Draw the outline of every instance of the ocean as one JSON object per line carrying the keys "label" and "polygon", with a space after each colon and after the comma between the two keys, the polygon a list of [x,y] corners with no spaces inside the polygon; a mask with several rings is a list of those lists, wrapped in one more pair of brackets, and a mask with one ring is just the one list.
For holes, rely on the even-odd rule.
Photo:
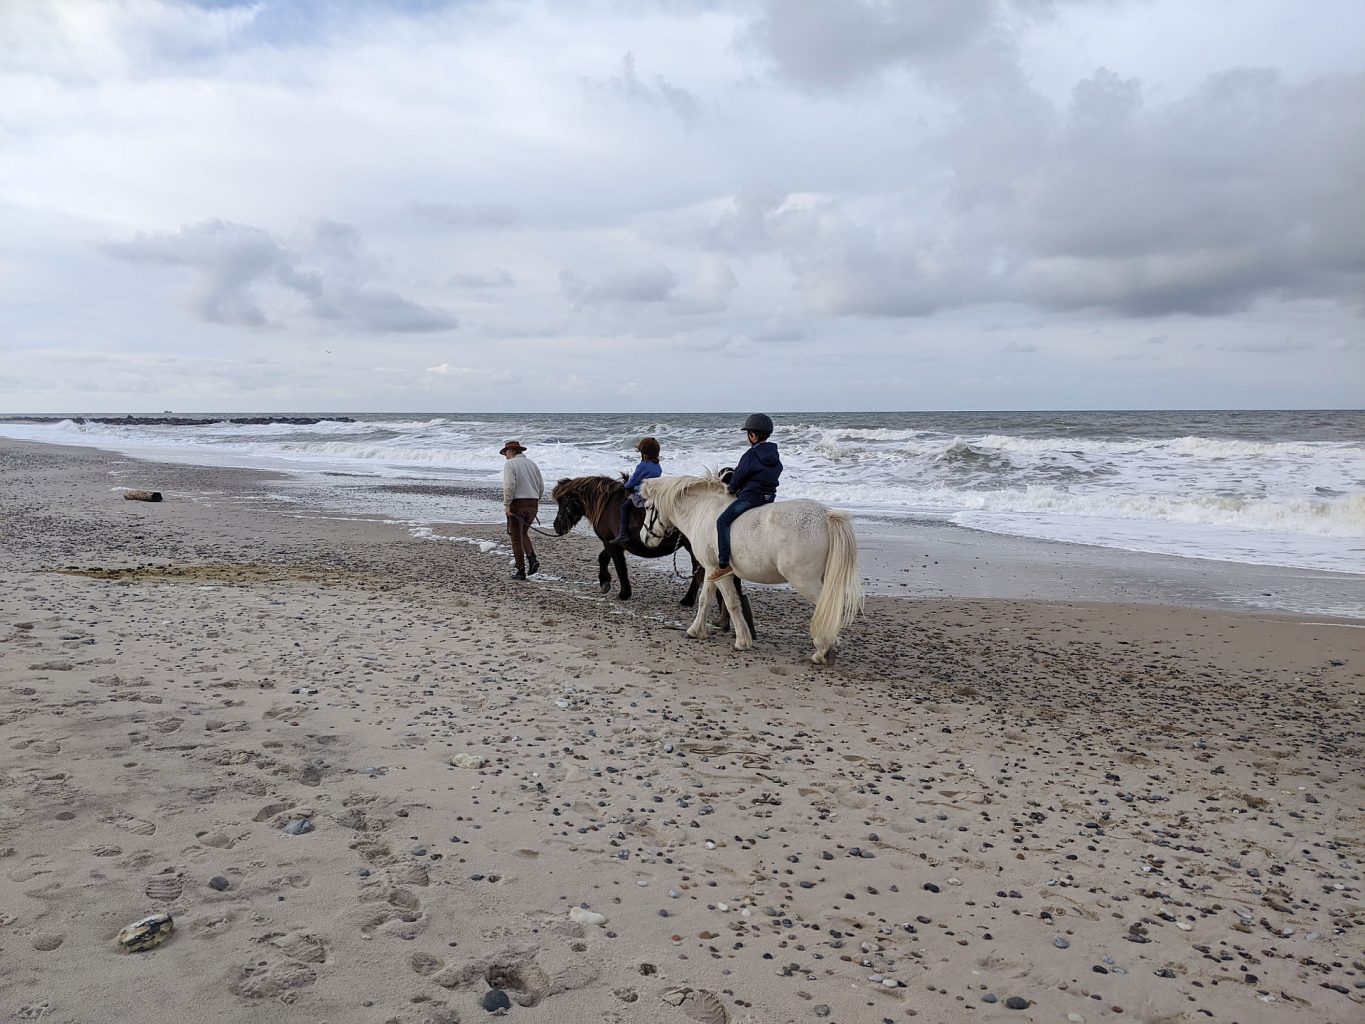
{"label": "ocean", "polygon": [[[1365,412],[1351,411],[773,413],[785,468],[780,497],[811,497],[884,524],[931,521],[963,529],[1187,557],[1348,573],[1365,573]],[[643,434],[661,440],[665,473],[690,473],[734,463],[745,448],[740,414],[430,414],[333,413],[355,422],[174,426],[79,423],[74,416],[54,423],[0,422],[0,436],[106,448],[136,457],[283,471],[294,481],[281,496],[341,512],[388,516],[412,524],[487,521],[495,507],[422,485],[440,482],[500,487],[502,441],[519,438],[547,478],[629,471],[636,459],[631,446]]]}

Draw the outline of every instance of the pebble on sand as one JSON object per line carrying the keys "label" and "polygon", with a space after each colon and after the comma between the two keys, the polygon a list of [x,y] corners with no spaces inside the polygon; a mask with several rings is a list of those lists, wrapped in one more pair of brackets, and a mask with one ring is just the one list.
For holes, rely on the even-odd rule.
{"label": "pebble on sand", "polygon": [[485,993],[482,1000],[482,1008],[491,1013],[496,1013],[510,1009],[512,1003],[507,993],[501,989],[494,988]]}

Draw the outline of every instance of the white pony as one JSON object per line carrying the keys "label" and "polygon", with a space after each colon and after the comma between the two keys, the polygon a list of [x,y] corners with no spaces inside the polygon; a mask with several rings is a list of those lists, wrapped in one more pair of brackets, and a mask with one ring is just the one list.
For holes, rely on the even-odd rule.
{"label": "white pony", "polygon": [[[774,502],[745,512],[732,524],[732,569],[741,579],[762,583],[788,582],[816,606],[810,627],[815,649],[812,660],[819,665],[833,660],[838,636],[862,611],[863,595],[857,571],[856,542],[847,512],[835,511],[811,499]],[[689,538],[694,556],[709,571],[718,566],[716,520],[732,499],[718,474],[709,472],[703,477],[669,476],[646,480],[641,489],[647,503],[642,539],[646,547],[658,546],[674,528]],[[744,650],[752,647],[753,637],[741,613],[733,579],[727,576],[718,582],[703,584],[695,618],[686,635],[705,639],[710,602],[717,587],[730,611],[736,634],[735,649]]]}

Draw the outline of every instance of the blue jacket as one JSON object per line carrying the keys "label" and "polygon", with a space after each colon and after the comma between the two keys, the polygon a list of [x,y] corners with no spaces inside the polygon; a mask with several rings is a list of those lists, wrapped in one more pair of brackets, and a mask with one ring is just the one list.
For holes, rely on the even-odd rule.
{"label": "blue jacket", "polygon": [[649,479],[660,477],[662,473],[662,468],[658,462],[641,459],[625,486],[626,492],[629,494],[637,492],[640,484]]}
{"label": "blue jacket", "polygon": [[735,469],[729,485],[729,491],[737,496],[763,501],[777,490],[779,478],[783,468],[776,443],[764,441],[750,447],[741,458]]}

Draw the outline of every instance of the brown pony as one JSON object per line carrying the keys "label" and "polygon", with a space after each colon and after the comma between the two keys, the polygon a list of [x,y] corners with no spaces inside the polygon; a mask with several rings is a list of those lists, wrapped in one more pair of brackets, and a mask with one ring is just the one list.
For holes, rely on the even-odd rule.
{"label": "brown pony", "polygon": [[[644,509],[633,509],[630,517],[629,542],[624,548],[610,542],[619,529],[619,509],[626,496],[623,478],[600,475],[560,479],[550,495],[558,506],[553,528],[557,535],[564,536],[583,518],[587,518],[604,548],[598,555],[600,588],[604,594],[610,592],[612,581],[608,565],[614,563],[620,585],[618,600],[629,600],[632,592],[626,569],[625,552],[644,558],[655,558],[672,554],[680,547],[688,552],[692,570],[688,589],[680,603],[684,608],[693,606],[706,572],[691,553],[690,545],[686,537],[676,532],[669,534],[658,547],[646,547],[640,541],[640,529],[643,524]],[[741,590],[740,599],[746,621],[752,621],[749,605]],[[729,628],[728,614],[722,614],[721,629]]]}

